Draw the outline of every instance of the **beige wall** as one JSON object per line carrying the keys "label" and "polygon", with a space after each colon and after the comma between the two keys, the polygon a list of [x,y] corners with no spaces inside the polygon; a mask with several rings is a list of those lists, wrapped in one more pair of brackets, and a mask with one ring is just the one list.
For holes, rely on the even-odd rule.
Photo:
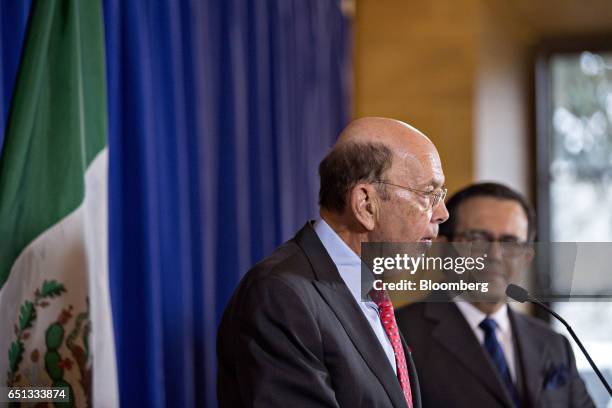
{"label": "beige wall", "polygon": [[478,1],[451,1],[358,0],[356,9],[355,80],[355,116],[373,115],[388,116],[406,121],[426,133],[438,147],[442,158],[448,185],[452,190],[471,181],[473,176],[473,155],[472,140],[474,104],[474,78],[477,58],[476,35]]}

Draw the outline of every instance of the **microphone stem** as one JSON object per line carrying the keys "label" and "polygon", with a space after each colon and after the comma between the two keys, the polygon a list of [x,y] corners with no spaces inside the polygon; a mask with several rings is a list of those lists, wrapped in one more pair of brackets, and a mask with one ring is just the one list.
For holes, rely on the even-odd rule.
{"label": "microphone stem", "polygon": [[569,324],[559,315],[556,312],[540,301],[531,297],[530,296],[529,300],[546,310],[552,315],[556,318],[564,325],[587,359],[593,369],[603,384],[610,396],[612,397],[612,389],[605,379],[603,375],[593,361],[585,348]]}

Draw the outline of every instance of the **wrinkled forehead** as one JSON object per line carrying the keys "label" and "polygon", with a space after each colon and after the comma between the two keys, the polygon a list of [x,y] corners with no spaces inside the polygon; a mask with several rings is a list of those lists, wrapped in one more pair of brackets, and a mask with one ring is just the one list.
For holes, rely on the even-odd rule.
{"label": "wrinkled forehead", "polygon": [[433,144],[429,142],[413,147],[399,147],[394,150],[394,156],[393,165],[390,170],[390,174],[403,178],[407,182],[417,185],[431,184],[437,187],[444,184],[444,176],[439,155]]}

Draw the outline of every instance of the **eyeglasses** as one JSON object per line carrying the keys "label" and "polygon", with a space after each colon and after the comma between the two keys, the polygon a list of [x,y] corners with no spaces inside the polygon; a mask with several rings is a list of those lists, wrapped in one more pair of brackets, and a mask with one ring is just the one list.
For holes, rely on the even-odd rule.
{"label": "eyeglasses", "polygon": [[503,255],[509,255],[514,256],[522,253],[529,248],[529,242],[521,241],[517,238],[513,236],[507,236],[495,237],[487,231],[475,230],[468,230],[463,232],[455,234],[456,240],[459,242],[464,241],[472,244],[472,249],[484,253],[489,252],[493,243],[498,242]]}
{"label": "eyeglasses", "polygon": [[436,207],[440,202],[444,200],[447,194],[447,188],[441,188],[436,190],[428,191],[420,190],[407,187],[387,182],[383,181],[377,181],[377,183],[388,185],[396,187],[415,193],[419,194],[430,200],[431,208]]}

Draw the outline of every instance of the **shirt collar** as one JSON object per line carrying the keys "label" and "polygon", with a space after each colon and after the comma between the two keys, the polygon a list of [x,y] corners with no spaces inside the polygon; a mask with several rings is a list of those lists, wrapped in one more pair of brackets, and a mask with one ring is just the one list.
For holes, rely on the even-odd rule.
{"label": "shirt collar", "polygon": [[356,301],[362,302],[361,291],[361,260],[358,256],[323,219],[318,219],[314,225],[314,229],[317,235],[336,266],[341,277]]}
{"label": "shirt collar", "polygon": [[[454,301],[472,329],[473,330],[480,330],[479,324],[488,316],[469,302],[464,300],[457,296]],[[510,329],[510,325],[508,309],[508,305],[504,303],[504,305],[494,313],[488,317],[494,320],[497,324],[498,329],[503,333],[509,333]]]}

